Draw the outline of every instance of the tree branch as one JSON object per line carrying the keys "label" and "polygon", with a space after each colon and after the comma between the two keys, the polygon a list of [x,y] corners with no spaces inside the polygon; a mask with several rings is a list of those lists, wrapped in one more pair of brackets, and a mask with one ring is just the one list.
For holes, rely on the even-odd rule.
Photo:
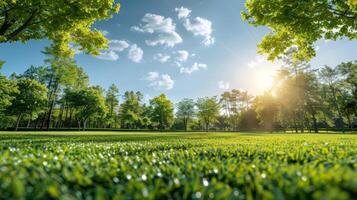
{"label": "tree branch", "polygon": [[8,37],[11,39],[13,39],[20,33],[29,26],[29,25],[36,15],[38,11],[36,10],[31,13],[31,14],[24,23],[10,34],[9,35]]}

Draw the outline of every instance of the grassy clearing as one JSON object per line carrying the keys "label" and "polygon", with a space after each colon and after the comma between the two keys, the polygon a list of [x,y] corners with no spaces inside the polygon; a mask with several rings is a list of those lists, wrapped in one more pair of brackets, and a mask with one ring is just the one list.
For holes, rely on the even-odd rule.
{"label": "grassy clearing", "polygon": [[2,132],[0,136],[0,194],[2,199],[17,198],[92,199],[212,199],[351,199],[357,195],[357,135],[349,134],[296,134],[208,133],[152,133],[84,132],[58,132],[24,133]]}

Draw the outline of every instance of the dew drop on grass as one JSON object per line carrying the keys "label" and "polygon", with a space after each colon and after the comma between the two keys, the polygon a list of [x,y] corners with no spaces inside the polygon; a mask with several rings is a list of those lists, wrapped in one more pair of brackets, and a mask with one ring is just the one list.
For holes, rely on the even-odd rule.
{"label": "dew drop on grass", "polygon": [[266,174],[264,173],[262,173],[261,176],[264,180],[266,178]]}
{"label": "dew drop on grass", "polygon": [[119,178],[118,177],[114,177],[113,180],[114,183],[119,183]]}
{"label": "dew drop on grass", "polygon": [[131,180],[132,176],[130,174],[125,177],[129,180]]}
{"label": "dew drop on grass", "polygon": [[200,199],[201,197],[201,193],[200,192],[196,192],[195,195],[196,198]]}
{"label": "dew drop on grass", "polygon": [[147,177],[144,173],[141,177],[142,180],[145,181],[147,180]]}
{"label": "dew drop on grass", "polygon": [[176,177],[174,180],[175,185],[179,185],[180,183],[180,182]]}
{"label": "dew drop on grass", "polygon": [[202,182],[205,187],[207,187],[209,183],[207,180],[208,179],[203,178]]}
{"label": "dew drop on grass", "polygon": [[238,195],[239,197],[239,192],[236,188],[233,193],[233,195],[237,197]]}
{"label": "dew drop on grass", "polygon": [[144,197],[148,197],[148,191],[145,187],[142,191],[142,193]]}

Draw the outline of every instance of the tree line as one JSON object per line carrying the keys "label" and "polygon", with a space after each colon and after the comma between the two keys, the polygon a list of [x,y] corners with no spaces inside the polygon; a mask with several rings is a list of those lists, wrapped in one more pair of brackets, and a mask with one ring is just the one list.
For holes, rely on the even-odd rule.
{"label": "tree line", "polygon": [[357,61],[342,63],[334,67],[326,66],[313,70],[307,62],[297,61],[288,56],[284,60],[284,66],[276,74],[273,87],[262,95],[253,96],[246,91],[234,89],[217,96],[200,98],[196,100],[186,98],[175,104],[169,100],[165,93],[153,98],[148,103],[144,102],[143,94],[139,91],[127,91],[122,94],[122,103],[118,86],[113,84],[106,90],[99,86],[93,86],[89,84],[89,77],[81,67],[70,57],[64,57],[52,52],[53,48],[46,48],[44,66],[31,66],[21,74],[13,74],[9,77],[0,76],[0,128],[10,128],[16,130],[20,127],[25,128],[43,130],[69,128],[76,128],[80,129],[97,128],[177,130],[207,130],[243,131],[256,130],[269,131],[290,130],[297,132],[303,132],[307,129],[317,132],[321,129],[337,128],[343,130],[356,127],[357,111]]}

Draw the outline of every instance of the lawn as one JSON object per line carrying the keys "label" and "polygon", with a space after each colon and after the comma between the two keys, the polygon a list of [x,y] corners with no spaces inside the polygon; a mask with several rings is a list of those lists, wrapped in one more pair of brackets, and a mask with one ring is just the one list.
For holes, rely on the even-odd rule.
{"label": "lawn", "polygon": [[290,134],[236,133],[171,133],[99,132],[56,132],[26,133],[0,132],[0,199],[36,199],[40,198],[65,199],[352,199],[357,196],[357,135],[349,134]]}

